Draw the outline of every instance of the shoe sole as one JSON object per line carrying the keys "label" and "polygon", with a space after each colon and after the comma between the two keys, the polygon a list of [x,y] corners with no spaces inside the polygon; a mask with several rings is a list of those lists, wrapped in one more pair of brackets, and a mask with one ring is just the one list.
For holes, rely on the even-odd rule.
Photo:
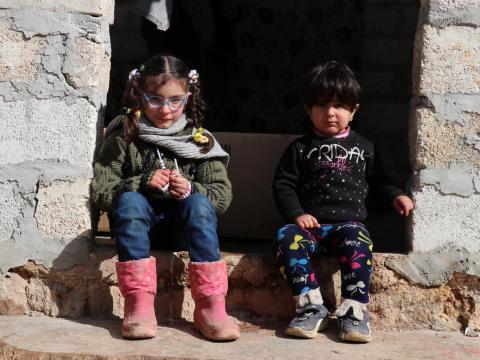
{"label": "shoe sole", "polygon": [[367,335],[357,332],[343,333],[344,332],[340,333],[339,338],[343,341],[353,342],[362,343],[367,343],[371,341],[371,335]]}
{"label": "shoe sole", "polygon": [[318,332],[325,330],[328,326],[328,324],[329,320],[327,316],[326,318],[319,322],[314,330],[308,331],[298,327],[288,327],[285,331],[286,334],[297,337],[312,339],[316,337]]}

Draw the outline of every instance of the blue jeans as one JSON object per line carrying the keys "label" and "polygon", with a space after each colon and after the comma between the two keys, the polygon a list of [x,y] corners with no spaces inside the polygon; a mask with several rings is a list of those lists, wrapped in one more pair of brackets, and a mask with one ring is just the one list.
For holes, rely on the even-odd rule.
{"label": "blue jeans", "polygon": [[116,201],[114,209],[110,214],[111,230],[116,243],[119,261],[137,260],[150,257],[150,248],[172,251],[179,251],[188,250],[192,262],[214,262],[220,259],[219,243],[217,233],[217,220],[215,210],[206,196],[199,194],[192,194],[187,199],[179,201],[172,199],[161,200],[153,203],[149,202],[147,198],[138,192],[127,192],[120,195]]}

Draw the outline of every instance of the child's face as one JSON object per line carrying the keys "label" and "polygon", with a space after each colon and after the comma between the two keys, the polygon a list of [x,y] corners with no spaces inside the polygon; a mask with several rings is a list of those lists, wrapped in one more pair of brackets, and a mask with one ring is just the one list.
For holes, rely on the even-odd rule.
{"label": "child's face", "polygon": [[348,105],[340,103],[335,98],[328,102],[320,102],[314,105],[311,109],[307,108],[307,111],[314,126],[317,131],[323,134],[331,136],[336,135],[347,128],[359,106],[357,103],[352,110]]}
{"label": "child's face", "polygon": [[189,95],[186,89],[186,84],[175,79],[171,79],[165,82],[158,76],[150,76],[146,78],[145,86],[146,104],[144,111],[145,116],[157,127],[163,129],[168,128],[174,124],[182,115]]}

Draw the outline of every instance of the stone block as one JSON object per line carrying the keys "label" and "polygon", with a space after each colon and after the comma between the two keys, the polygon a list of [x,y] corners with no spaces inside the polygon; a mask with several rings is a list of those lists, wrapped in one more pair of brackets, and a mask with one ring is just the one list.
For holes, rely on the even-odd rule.
{"label": "stone block", "polygon": [[411,133],[410,145],[411,143],[414,164],[414,168],[422,168],[426,167],[443,168],[448,167],[450,163],[467,163],[475,167],[480,166],[480,150],[477,149],[475,144],[471,144],[466,140],[471,136],[480,133],[480,115],[475,113],[467,114],[468,118],[468,127],[458,123],[444,122],[438,121],[437,116],[431,109],[425,108],[415,108],[412,118]]}
{"label": "stone block", "polygon": [[45,314],[49,316],[57,316],[61,313],[59,307],[61,304],[58,294],[54,287],[50,285],[45,283],[42,279],[38,278],[30,278],[25,290],[27,298],[28,306],[31,312],[36,313],[40,313]]}
{"label": "stone block", "polygon": [[18,186],[15,182],[0,182],[0,202],[2,205],[0,208],[0,243],[11,239],[18,230],[18,224],[23,216],[23,211],[28,205],[29,200],[21,195]]}
{"label": "stone block", "polygon": [[0,279],[0,315],[9,314],[27,314],[28,312],[27,295],[26,297],[25,289],[27,285],[27,281],[19,275],[15,273],[12,273],[7,276]]}
{"label": "stone block", "polygon": [[33,259],[48,266],[65,269],[88,259],[89,245],[91,236],[90,227],[90,215],[88,205],[88,184],[91,174],[91,169],[84,169],[75,167],[65,162],[38,160],[15,165],[0,165],[0,197],[5,196],[7,207],[2,207],[0,233],[2,237],[0,243],[0,252],[3,256],[0,265],[0,273],[5,273],[8,269],[24,263],[29,259]]}
{"label": "stone block", "polygon": [[412,215],[412,248],[414,252],[426,252],[441,249],[445,251],[450,251],[461,250],[469,252],[480,252],[480,242],[476,240],[480,231],[480,195],[475,194],[469,197],[463,197],[456,195],[446,195],[442,193],[433,186],[423,186],[421,190],[414,191],[413,196],[416,206],[416,208]]}
{"label": "stone block", "polygon": [[451,164],[449,168],[428,168],[420,170],[419,175],[419,181],[420,185],[433,185],[443,194],[453,194],[464,197],[469,197],[474,193],[473,170],[458,164]]}
{"label": "stone block", "polygon": [[438,27],[445,27],[449,25],[473,25],[480,26],[480,2],[477,0],[457,0],[453,1],[449,0],[429,0],[429,12],[426,20],[431,24]]}
{"label": "stone block", "polygon": [[67,53],[67,57],[65,61],[63,69],[68,83],[75,88],[90,87],[96,88],[100,92],[105,94],[108,90],[110,66],[110,61],[109,50],[107,51],[104,44],[91,41],[83,37],[78,37],[73,43],[73,49],[72,53]]}
{"label": "stone block", "polygon": [[5,130],[0,133],[0,164],[13,163],[18,163],[29,160],[44,159],[54,159],[65,160],[74,165],[86,168],[91,167],[96,138],[96,126],[98,119],[98,115],[94,106],[84,99],[78,99],[71,104],[58,99],[42,100],[32,99],[28,101],[0,102],[0,126]]}
{"label": "stone block", "polygon": [[37,37],[29,39],[24,39],[21,32],[9,29],[10,22],[5,13],[0,11],[0,81],[13,82],[30,82],[34,80],[41,69],[41,57],[46,46],[46,39]]}
{"label": "stone block", "polygon": [[85,177],[72,180],[58,180],[48,184],[40,183],[37,195],[37,204],[35,216],[39,233],[44,240],[60,239],[67,244],[69,240],[79,237],[83,233],[91,228],[89,200],[89,187],[90,179]]}
{"label": "stone block", "polygon": [[[372,319],[372,325],[379,329],[433,327],[437,329],[460,329],[465,318],[473,327],[480,321],[478,309],[474,305],[480,298],[480,253],[470,253],[444,248],[440,251],[420,254],[402,255],[374,254],[374,269],[371,282],[371,294],[369,307]],[[123,317],[123,299],[113,278],[112,270],[117,260],[112,248],[100,248],[91,254],[89,262],[62,271],[40,267],[31,262],[8,273],[9,278],[0,280],[0,309],[34,314],[38,313],[66,317],[88,315],[95,317]],[[290,319],[294,312],[293,300],[286,282],[279,273],[270,255],[239,255],[224,254],[230,276],[227,308],[230,314],[245,319],[245,312],[253,314],[249,318],[258,322],[260,317],[277,317],[283,319]],[[182,318],[192,322],[194,305],[188,283],[180,285],[170,282],[170,285],[158,289],[155,304],[157,316],[160,321]],[[332,311],[340,302],[340,276],[336,259],[323,257],[313,262],[326,304]],[[160,269],[170,269],[173,273],[159,272],[159,282],[169,283],[162,278],[173,279],[186,278],[186,267],[170,267],[172,255],[175,263],[189,262],[184,253],[153,252]],[[2,299],[7,305],[10,298],[1,296],[13,288],[17,288],[18,304],[26,303],[25,307],[2,307]],[[261,281],[251,281],[254,272],[261,273]],[[252,267],[245,273],[245,267]],[[244,274],[247,280],[240,280]]]}
{"label": "stone block", "polygon": [[11,87],[1,84],[0,95],[7,101],[29,99],[33,96],[38,99],[65,98],[72,102],[72,98],[78,97],[87,98],[99,107],[108,90],[110,63],[110,49],[108,25],[105,19],[82,14],[55,13],[54,11],[28,8],[5,10],[1,12],[0,38],[4,47],[0,64],[0,80],[10,81]]}
{"label": "stone block", "polygon": [[414,87],[414,94],[420,96],[428,96],[428,93],[463,93],[478,94],[480,90],[480,83],[479,79],[480,69],[480,27],[473,28],[469,27],[451,26],[441,29],[425,24],[417,39],[416,47],[422,50],[417,50],[418,55],[416,59],[418,72],[415,76],[418,82]]}
{"label": "stone block", "polygon": [[64,12],[64,11],[71,12],[77,12],[97,16],[106,16],[111,24],[113,23],[114,15],[114,10],[115,0],[79,0],[75,1],[61,0],[0,0],[0,8],[36,8]]}

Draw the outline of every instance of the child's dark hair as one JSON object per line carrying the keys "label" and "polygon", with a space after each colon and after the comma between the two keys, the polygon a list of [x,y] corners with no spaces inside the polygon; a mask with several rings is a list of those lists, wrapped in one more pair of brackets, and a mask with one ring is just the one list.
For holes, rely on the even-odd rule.
{"label": "child's dark hair", "polygon": [[127,110],[127,120],[124,124],[124,137],[128,144],[138,138],[139,132],[138,124],[139,116],[138,110],[142,111],[146,105],[144,98],[144,90],[147,77],[152,76],[160,76],[161,81],[165,83],[172,79],[184,82],[186,87],[191,94],[185,108],[185,112],[189,121],[197,128],[202,126],[206,109],[206,105],[202,97],[200,89],[200,81],[197,77],[196,81],[189,81],[190,68],[181,60],[171,55],[157,55],[145,61],[135,73],[130,75],[123,97],[123,102],[124,106]]}
{"label": "child's dark hair", "polygon": [[304,92],[305,103],[306,107],[310,109],[319,102],[324,103],[332,101],[334,99],[340,103],[348,106],[352,111],[359,102],[361,92],[361,88],[354,72],[350,67],[343,63],[335,61],[330,61],[323,64],[315,66],[305,77]]}

